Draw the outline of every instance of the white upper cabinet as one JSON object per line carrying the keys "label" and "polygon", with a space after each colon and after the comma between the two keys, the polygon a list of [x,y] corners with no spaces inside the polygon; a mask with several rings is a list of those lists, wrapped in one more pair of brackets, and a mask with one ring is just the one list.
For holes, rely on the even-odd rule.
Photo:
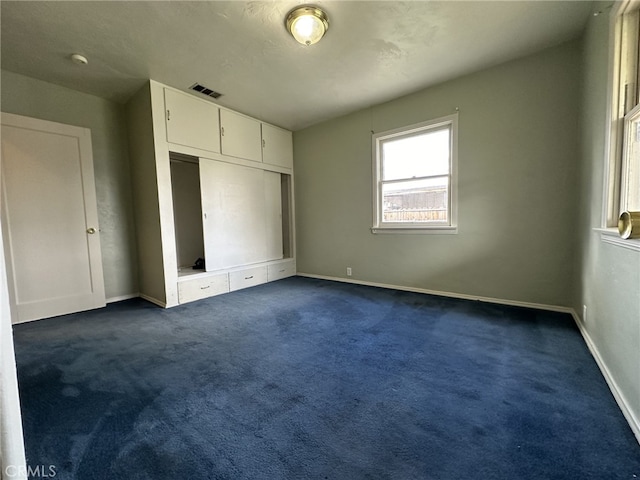
{"label": "white upper cabinet", "polygon": [[293,169],[293,161],[292,133],[288,131],[216,105],[171,88],[164,88],[165,117],[167,142],[174,144],[221,154],[231,157],[263,163],[283,168]]}
{"label": "white upper cabinet", "polygon": [[263,162],[269,164],[289,168],[293,168],[293,159],[292,136],[292,132],[267,124],[262,123],[262,130]]}
{"label": "white upper cabinet", "polygon": [[261,162],[262,160],[261,129],[261,123],[257,120],[245,116],[228,110],[223,109],[220,111],[221,129],[221,149],[223,154],[231,156]]}
{"label": "white upper cabinet", "polygon": [[165,100],[165,114],[168,142],[213,152],[220,153],[220,133],[219,108],[210,103],[176,91],[164,88]]}

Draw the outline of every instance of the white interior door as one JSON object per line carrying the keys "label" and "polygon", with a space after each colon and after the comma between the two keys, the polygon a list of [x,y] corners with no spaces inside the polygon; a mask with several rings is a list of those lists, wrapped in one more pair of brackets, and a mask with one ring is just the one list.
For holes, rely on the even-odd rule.
{"label": "white interior door", "polygon": [[105,306],[105,297],[94,179],[90,130],[21,116],[2,113],[2,154],[1,158],[2,194],[5,235],[5,253],[8,270],[13,322],[32,320]]}

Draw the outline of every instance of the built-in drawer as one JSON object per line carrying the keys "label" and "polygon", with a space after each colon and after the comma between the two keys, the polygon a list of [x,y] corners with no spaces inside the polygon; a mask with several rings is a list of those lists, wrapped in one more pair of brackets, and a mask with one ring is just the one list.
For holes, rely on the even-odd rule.
{"label": "built-in drawer", "polygon": [[292,276],[296,274],[295,260],[287,260],[285,261],[268,265],[268,274],[267,272],[268,281],[273,281]]}
{"label": "built-in drawer", "polygon": [[229,292],[229,278],[228,274],[224,273],[187,280],[182,280],[178,282],[178,295],[179,303],[185,303],[220,294]]}
{"label": "built-in drawer", "polygon": [[259,267],[253,267],[245,269],[229,272],[229,281],[230,291],[237,290],[261,284],[267,282],[267,266],[261,266]]}

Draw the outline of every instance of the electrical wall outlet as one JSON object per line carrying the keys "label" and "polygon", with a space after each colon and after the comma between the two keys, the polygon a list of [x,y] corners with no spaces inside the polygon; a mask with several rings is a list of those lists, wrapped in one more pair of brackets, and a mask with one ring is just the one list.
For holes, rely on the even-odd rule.
{"label": "electrical wall outlet", "polygon": [[347,276],[352,276],[352,268],[347,266],[346,271]]}
{"label": "electrical wall outlet", "polygon": [[586,323],[587,321],[587,306],[585,305],[583,305],[582,319],[583,323]]}

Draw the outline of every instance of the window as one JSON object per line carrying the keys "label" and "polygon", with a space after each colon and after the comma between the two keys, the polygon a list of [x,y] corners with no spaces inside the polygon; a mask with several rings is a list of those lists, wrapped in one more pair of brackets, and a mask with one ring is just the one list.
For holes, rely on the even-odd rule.
{"label": "window", "polygon": [[640,211],[640,105],[636,105],[634,109],[625,116],[624,130],[625,134],[623,150],[622,183],[621,193],[623,206],[621,210],[626,211]]}
{"label": "window", "polygon": [[619,8],[614,14],[614,36],[612,56],[611,103],[610,111],[611,121],[609,165],[606,189],[607,194],[605,204],[604,227],[615,227],[621,211],[640,211],[640,94],[639,90],[640,80],[640,0],[628,0],[619,4]]}
{"label": "window", "polygon": [[457,114],[418,124],[373,135],[374,169],[374,218],[372,231],[375,233],[385,231],[401,231],[431,233],[456,233],[456,220]]}

